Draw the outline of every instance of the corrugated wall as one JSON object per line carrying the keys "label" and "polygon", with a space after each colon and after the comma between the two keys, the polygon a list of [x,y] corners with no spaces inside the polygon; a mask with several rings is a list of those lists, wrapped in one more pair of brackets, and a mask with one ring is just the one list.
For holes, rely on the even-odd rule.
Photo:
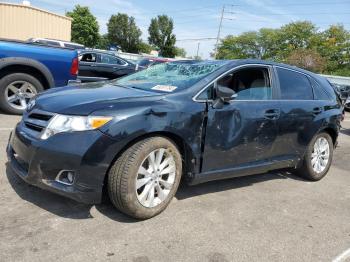
{"label": "corrugated wall", "polygon": [[0,38],[5,38],[23,40],[33,37],[48,38],[70,41],[71,33],[71,19],[63,16],[58,15],[39,9],[28,6],[4,3],[0,3]]}

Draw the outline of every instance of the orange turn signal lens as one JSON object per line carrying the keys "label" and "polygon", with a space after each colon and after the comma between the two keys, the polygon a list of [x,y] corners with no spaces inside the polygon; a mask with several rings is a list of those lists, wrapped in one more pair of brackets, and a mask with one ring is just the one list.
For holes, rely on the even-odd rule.
{"label": "orange turn signal lens", "polygon": [[112,117],[90,117],[90,120],[89,118],[90,125],[92,129],[96,129],[101,127],[107,123],[111,120],[112,120]]}

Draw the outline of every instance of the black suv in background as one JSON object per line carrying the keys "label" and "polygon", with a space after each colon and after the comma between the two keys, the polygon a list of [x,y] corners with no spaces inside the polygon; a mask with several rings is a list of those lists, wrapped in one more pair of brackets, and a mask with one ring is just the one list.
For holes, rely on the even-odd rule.
{"label": "black suv in background", "polygon": [[137,70],[137,66],[133,63],[116,55],[112,52],[107,52],[92,50],[80,50],[79,53],[79,73],[78,78],[83,82],[94,82],[107,80],[114,79],[133,73]]}
{"label": "black suv in background", "polygon": [[157,215],[167,207],[176,192],[181,178],[185,179],[190,185],[214,180],[262,173],[277,169],[287,168],[309,180],[316,181],[324,177],[330,168],[342,117],[342,105],[333,88],[326,79],[310,72],[285,65],[253,60],[234,60],[230,61],[202,61],[170,62],[157,65],[115,81],[85,85],[80,87],[60,88],[39,95],[30,102],[27,110],[11,135],[7,149],[9,164],[19,176],[31,184],[85,203],[97,203],[101,201],[103,187],[107,189],[112,203],[121,211],[131,216],[142,219]]}

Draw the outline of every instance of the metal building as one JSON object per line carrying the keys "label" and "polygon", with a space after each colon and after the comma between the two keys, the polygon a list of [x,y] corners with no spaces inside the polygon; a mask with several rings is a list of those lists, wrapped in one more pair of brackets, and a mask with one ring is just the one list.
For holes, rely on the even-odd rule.
{"label": "metal building", "polygon": [[32,7],[28,1],[24,1],[23,4],[0,3],[0,38],[14,39],[21,40],[26,40],[33,37],[38,38],[50,38],[59,40],[70,41],[71,35],[71,25],[72,19],[64,16],[49,12],[38,8]]}

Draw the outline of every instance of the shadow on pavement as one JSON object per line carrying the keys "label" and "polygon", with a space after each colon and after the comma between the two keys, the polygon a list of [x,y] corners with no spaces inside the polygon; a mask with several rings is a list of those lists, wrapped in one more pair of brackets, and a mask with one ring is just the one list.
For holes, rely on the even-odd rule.
{"label": "shadow on pavement", "polygon": [[[22,199],[58,216],[73,219],[89,219],[93,218],[90,211],[93,206],[79,203],[75,201],[55,194],[30,185],[25,182],[12,171],[11,167],[7,163],[6,168],[6,173],[9,183],[15,191]],[[276,172],[236,178],[209,182],[194,186],[189,186],[184,183],[181,184],[175,197],[179,200],[195,197],[204,194],[218,192],[246,187],[261,182],[276,179],[291,179],[304,181],[304,180],[287,172],[282,171],[280,172]],[[129,217],[120,212],[112,205],[107,196],[104,196],[102,203],[94,206],[100,213],[113,220],[123,223],[135,223],[140,221]]]}
{"label": "shadow on pavement", "polygon": [[28,184],[25,182],[13,172],[10,166],[6,163],[6,174],[9,182],[12,187],[19,196],[24,200],[34,204],[39,207],[48,211],[56,215],[67,218],[78,219],[82,219],[91,218],[90,212],[91,206],[89,205],[82,204],[41,189]]}
{"label": "shadow on pavement", "polygon": [[194,197],[205,194],[220,192],[228,190],[237,189],[244,187],[251,186],[256,183],[272,180],[279,179],[290,179],[302,181],[307,181],[286,171],[277,171],[275,172],[239,177],[229,179],[213,181],[193,186],[189,186],[184,183],[181,184],[175,197],[179,200]]}
{"label": "shadow on pavement", "polygon": [[[58,216],[73,219],[89,219],[93,218],[90,211],[93,205],[83,204],[75,201],[41,189],[28,184],[25,182],[13,172],[10,166],[6,163],[6,174],[10,184],[14,190],[22,199]],[[138,221],[123,214],[114,208],[107,198],[100,204],[95,206],[98,211],[104,215],[118,222],[127,223],[137,222]]]}
{"label": "shadow on pavement", "polygon": [[340,131],[341,134],[350,136],[350,129],[348,129],[342,128]]}

